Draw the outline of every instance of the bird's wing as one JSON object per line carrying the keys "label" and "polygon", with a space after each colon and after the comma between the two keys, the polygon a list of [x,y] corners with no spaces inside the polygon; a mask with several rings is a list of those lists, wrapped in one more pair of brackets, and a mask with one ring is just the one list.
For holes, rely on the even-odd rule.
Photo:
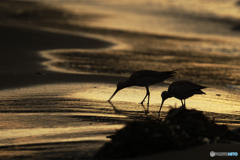
{"label": "bird's wing", "polygon": [[157,82],[163,81],[168,78],[172,77],[175,72],[176,71],[171,71],[161,72],[149,70],[143,70],[135,72],[130,76],[130,80],[131,79],[137,80],[136,79],[140,80],[153,81],[154,84],[155,80]]}
{"label": "bird's wing", "polygon": [[179,94],[186,93],[191,91],[198,90],[205,88],[206,88],[206,87],[196,84],[193,83],[188,81],[177,81],[175,82],[174,82],[169,86],[168,91],[173,94]]}
{"label": "bird's wing", "polygon": [[149,79],[151,79],[149,72],[148,72],[144,70],[145,71],[139,71],[135,72],[129,77],[128,82],[133,85],[144,86],[146,86],[149,81]]}

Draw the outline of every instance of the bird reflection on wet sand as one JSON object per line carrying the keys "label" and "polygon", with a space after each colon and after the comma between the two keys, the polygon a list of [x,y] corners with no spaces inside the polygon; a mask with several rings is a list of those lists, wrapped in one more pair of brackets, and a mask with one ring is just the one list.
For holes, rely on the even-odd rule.
{"label": "bird reflection on wet sand", "polygon": [[[117,114],[120,113],[124,113],[124,111],[121,111],[118,109],[116,107],[111,101],[108,101],[108,102],[113,108],[116,114],[117,112]],[[140,105],[144,108],[143,109],[146,116],[149,112],[148,109],[149,109],[149,105],[147,103],[147,110],[143,104]],[[126,110],[125,112],[127,112]],[[136,112],[137,112],[137,111],[136,110]]]}

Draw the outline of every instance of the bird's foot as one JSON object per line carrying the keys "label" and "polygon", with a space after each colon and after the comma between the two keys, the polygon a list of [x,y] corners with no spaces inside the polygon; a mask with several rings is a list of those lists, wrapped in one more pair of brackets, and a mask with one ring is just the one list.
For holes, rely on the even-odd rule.
{"label": "bird's foot", "polygon": [[186,109],[186,108],[185,104],[180,107],[181,108]]}
{"label": "bird's foot", "polygon": [[147,109],[145,112],[145,114],[146,116],[149,112]]}

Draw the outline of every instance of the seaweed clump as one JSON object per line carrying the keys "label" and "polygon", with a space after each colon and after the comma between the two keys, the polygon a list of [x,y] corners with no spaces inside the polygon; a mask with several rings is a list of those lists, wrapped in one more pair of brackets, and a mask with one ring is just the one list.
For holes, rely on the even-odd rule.
{"label": "seaweed clump", "polygon": [[176,109],[171,109],[168,113],[164,121],[148,120],[150,121],[136,121],[127,123],[125,127],[118,131],[113,135],[108,137],[111,138],[111,141],[105,144],[96,154],[94,158],[97,159],[111,159],[126,158],[138,156],[155,153],[168,150],[184,149],[195,146],[213,143],[227,142],[236,141],[240,142],[240,136],[236,133],[230,131],[226,125],[222,125],[216,124],[214,120],[212,120],[204,115],[202,111],[198,111],[193,109],[189,110],[183,106]]}

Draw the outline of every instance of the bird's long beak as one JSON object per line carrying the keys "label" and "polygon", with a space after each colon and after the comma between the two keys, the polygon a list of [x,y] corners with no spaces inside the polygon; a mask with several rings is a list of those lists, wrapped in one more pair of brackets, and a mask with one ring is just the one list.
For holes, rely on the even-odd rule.
{"label": "bird's long beak", "polygon": [[115,95],[115,94],[120,90],[116,89],[112,96],[109,98],[108,102],[110,102],[110,101]]}

